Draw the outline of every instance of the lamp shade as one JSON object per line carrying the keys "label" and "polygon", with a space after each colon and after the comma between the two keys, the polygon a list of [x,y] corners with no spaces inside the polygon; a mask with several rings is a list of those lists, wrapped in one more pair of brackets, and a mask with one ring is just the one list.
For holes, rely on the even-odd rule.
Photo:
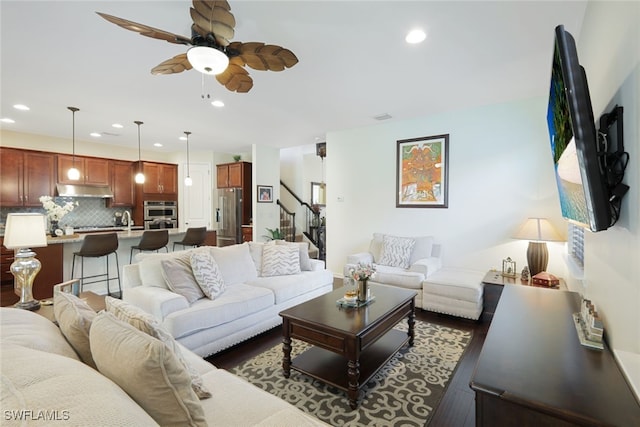
{"label": "lamp shade", "polygon": [[8,249],[17,249],[39,247],[43,247],[47,246],[47,239],[45,231],[46,225],[46,218],[43,214],[29,213],[10,213],[7,216],[3,245]]}
{"label": "lamp shade", "polygon": [[545,218],[528,218],[526,221],[515,234],[512,238],[523,240],[547,242],[545,241],[562,241],[564,240],[550,221]]}
{"label": "lamp shade", "polygon": [[214,75],[222,73],[228,67],[229,59],[226,54],[215,48],[204,46],[196,46],[191,48],[187,52],[187,58],[190,64],[198,71],[204,74]]}

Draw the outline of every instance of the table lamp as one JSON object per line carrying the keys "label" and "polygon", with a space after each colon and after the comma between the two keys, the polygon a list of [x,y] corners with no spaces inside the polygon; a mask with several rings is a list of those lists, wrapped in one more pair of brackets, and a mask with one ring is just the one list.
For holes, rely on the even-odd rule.
{"label": "table lamp", "polygon": [[44,215],[33,213],[9,213],[7,217],[3,244],[8,249],[16,250],[14,262],[10,265],[10,270],[15,279],[14,289],[20,294],[20,301],[13,306],[20,309],[35,310],[40,309],[40,302],[33,298],[32,289],[34,279],[41,268],[41,262],[35,258],[35,253],[30,248],[47,246],[47,240],[45,231],[46,219]]}
{"label": "table lamp", "polygon": [[527,220],[514,235],[513,238],[523,240],[529,240],[527,252],[527,261],[531,276],[535,275],[546,270],[548,262],[548,256],[547,241],[563,241],[563,239],[549,220],[545,218],[528,218]]}

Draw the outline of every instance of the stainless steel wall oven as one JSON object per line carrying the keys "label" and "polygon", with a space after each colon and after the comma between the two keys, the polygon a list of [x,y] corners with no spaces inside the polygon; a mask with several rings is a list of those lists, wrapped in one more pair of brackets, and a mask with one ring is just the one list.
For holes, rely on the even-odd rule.
{"label": "stainless steel wall oven", "polygon": [[177,201],[144,201],[143,205],[144,207],[144,225],[145,229],[177,228],[178,226],[177,218],[178,214],[177,209]]}

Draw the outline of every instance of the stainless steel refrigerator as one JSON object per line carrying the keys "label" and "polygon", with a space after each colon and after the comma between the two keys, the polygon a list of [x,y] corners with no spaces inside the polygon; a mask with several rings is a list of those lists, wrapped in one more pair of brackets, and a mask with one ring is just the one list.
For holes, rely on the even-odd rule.
{"label": "stainless steel refrigerator", "polygon": [[218,225],[216,234],[217,238],[217,247],[226,246],[242,242],[242,232],[241,228],[242,220],[242,189],[236,188],[218,189],[218,207],[216,211],[216,220]]}

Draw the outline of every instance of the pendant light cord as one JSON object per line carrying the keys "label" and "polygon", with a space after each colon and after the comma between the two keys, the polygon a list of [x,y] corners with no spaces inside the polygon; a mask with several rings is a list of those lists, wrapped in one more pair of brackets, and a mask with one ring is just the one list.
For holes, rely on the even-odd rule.
{"label": "pendant light cord", "polygon": [[75,112],[80,110],[78,108],[74,107],[67,107],[72,113],[72,167],[75,168]]}
{"label": "pendant light cord", "polygon": [[187,140],[187,177],[190,177],[190,169],[189,150],[189,136],[191,133],[190,131],[186,131],[183,133],[185,133]]}
{"label": "pendant light cord", "polygon": [[143,123],[142,121],[134,121],[135,125],[136,123],[138,127],[138,143],[139,161],[138,170],[140,173],[141,169],[141,152],[140,133],[140,125],[144,124]]}

